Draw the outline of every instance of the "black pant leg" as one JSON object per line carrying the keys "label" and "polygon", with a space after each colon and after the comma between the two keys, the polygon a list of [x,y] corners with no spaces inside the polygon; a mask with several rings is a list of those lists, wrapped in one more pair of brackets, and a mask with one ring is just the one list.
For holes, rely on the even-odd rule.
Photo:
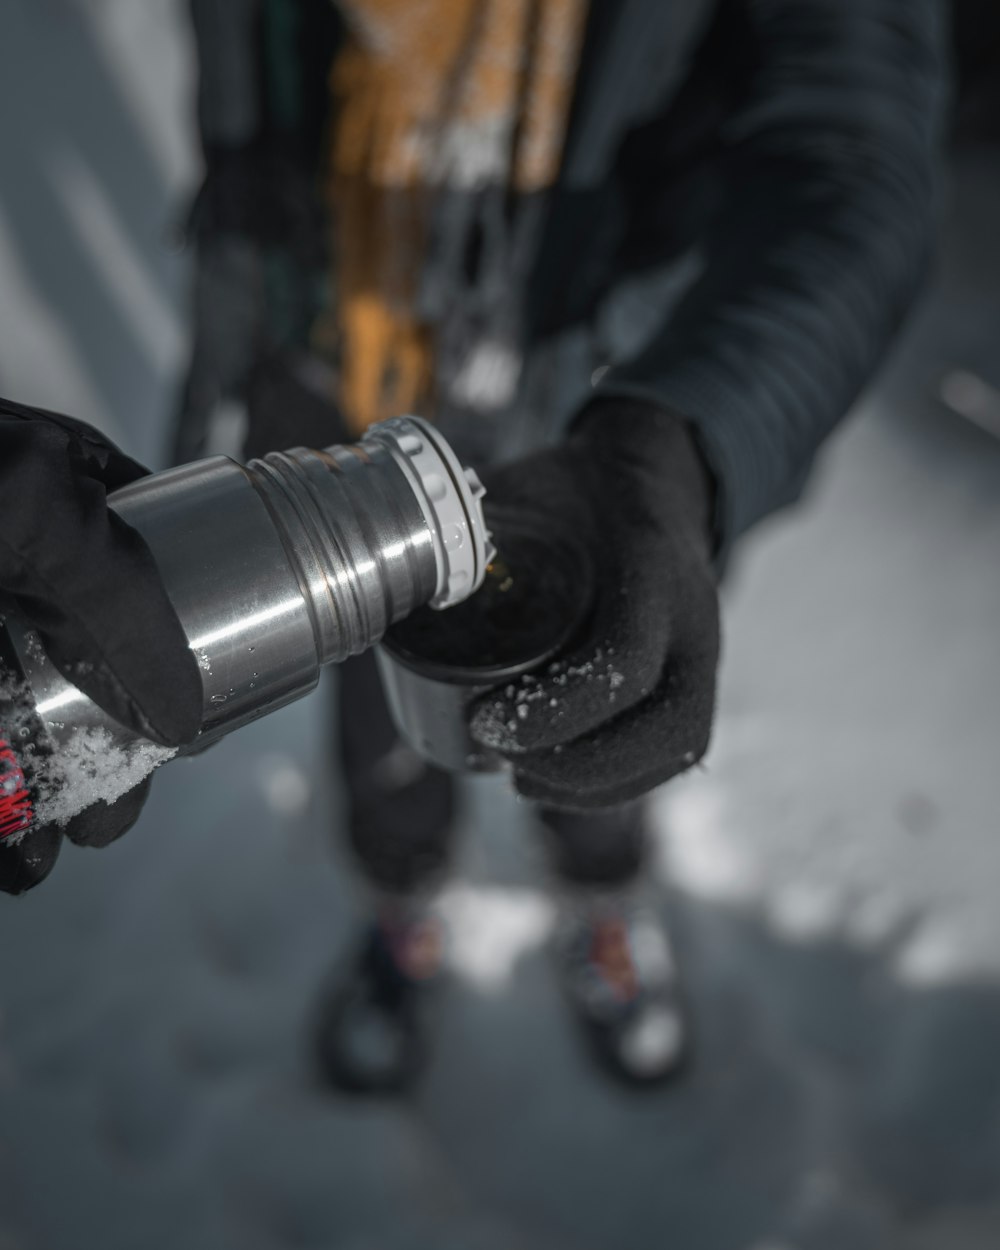
{"label": "black pant leg", "polygon": [[540,806],[539,813],[545,832],[545,838],[555,873],[562,880],[573,885],[612,889],[626,886],[639,874],[644,862],[646,841],[645,804],[640,800],[613,808],[587,812],[576,812]]}
{"label": "black pant leg", "polygon": [[341,770],[347,793],[347,840],[363,872],[375,886],[393,892],[412,892],[428,886],[445,870],[453,842],[455,805],[454,778],[426,763],[399,740],[384,698],[373,652],[369,651],[340,665],[337,711]]}

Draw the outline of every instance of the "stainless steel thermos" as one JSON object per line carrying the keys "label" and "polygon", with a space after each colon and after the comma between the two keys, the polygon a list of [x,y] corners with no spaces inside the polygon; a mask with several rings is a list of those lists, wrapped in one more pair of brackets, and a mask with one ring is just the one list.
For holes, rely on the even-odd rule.
{"label": "stainless steel thermos", "polygon": [[[203,690],[203,728],[190,749],[197,749],[312,690],[322,668],[376,644],[390,625],[424,604],[442,608],[461,602],[480,586],[493,553],[481,510],[482,488],[473,470],[462,467],[443,437],[427,423],[408,416],[378,423],[357,444],[272,454],[243,466],[221,455],[150,476],[113,494],[108,503],[146,540],[199,666]],[[14,837],[36,823],[63,823],[98,799],[111,801],[173,753],[145,740],[107,715],[52,665],[36,635],[14,617],[7,617],[3,650],[7,657],[0,695],[0,837]]]}

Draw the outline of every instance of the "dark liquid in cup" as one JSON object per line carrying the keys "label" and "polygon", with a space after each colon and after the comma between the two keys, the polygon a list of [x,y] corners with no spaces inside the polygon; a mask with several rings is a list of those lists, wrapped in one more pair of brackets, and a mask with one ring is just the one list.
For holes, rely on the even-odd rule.
{"label": "dark liquid in cup", "polygon": [[566,544],[514,532],[495,535],[500,552],[488,569],[483,585],[475,594],[457,606],[441,611],[423,607],[389,630],[386,640],[392,652],[412,664],[437,669],[489,670],[501,670],[541,663],[565,643],[587,609],[591,592],[590,571],[580,553]]}

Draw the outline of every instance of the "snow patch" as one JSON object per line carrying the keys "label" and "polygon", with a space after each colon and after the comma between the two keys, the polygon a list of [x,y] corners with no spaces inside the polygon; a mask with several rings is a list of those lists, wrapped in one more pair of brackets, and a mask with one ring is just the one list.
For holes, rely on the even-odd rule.
{"label": "snow patch", "polygon": [[509,983],[519,959],[546,942],[555,924],[555,905],[543,892],[525,889],[484,888],[460,882],[446,890],[437,901],[436,907],[451,934],[449,962],[457,974],[485,993],[498,993]]}

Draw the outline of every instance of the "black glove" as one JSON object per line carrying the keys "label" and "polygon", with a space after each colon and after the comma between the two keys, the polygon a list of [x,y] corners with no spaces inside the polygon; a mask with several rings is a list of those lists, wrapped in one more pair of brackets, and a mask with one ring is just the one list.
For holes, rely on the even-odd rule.
{"label": "black glove", "polygon": [[719,645],[718,600],[712,564],[712,484],[685,421],[638,400],[605,398],[594,402],[581,414],[567,443],[486,475],[487,512],[517,510],[519,521],[582,545],[595,570],[596,600],[586,624],[565,653],[532,678],[485,695],[472,710],[471,729],[477,740],[509,757],[519,792],[550,805],[581,809],[609,806],[637,797],[698,761],[707,749],[712,724]]}
{"label": "black glove", "polygon": [[[37,628],[49,656],[65,676],[116,719],[158,743],[174,747],[194,739],[200,727],[203,691],[196,663],[144,539],[106,507],[106,494],[148,473],[89,426],[73,419],[0,400],[0,604]],[[0,842],[0,889],[18,893],[40,881],[52,868],[63,832],[86,845],[103,845],[129,828],[139,814],[146,789],[137,788],[109,807],[100,803],[61,830],[37,829],[15,845]]]}

